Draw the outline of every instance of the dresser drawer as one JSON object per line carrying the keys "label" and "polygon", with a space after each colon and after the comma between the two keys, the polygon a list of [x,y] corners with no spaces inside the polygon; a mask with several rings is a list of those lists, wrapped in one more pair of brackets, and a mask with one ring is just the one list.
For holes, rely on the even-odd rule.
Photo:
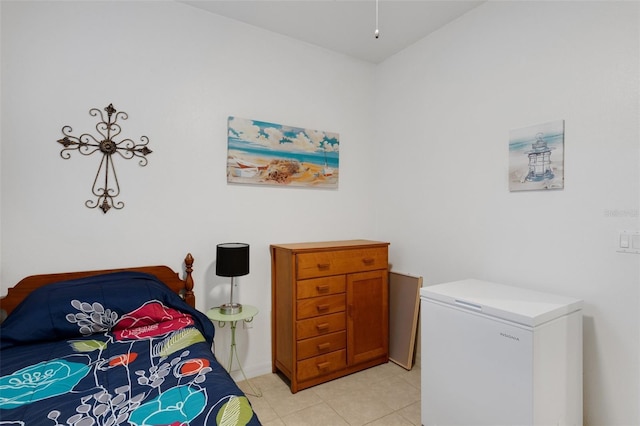
{"label": "dresser drawer", "polygon": [[297,287],[297,299],[302,299],[340,293],[344,293],[346,286],[346,277],[342,275],[335,276],[311,279],[297,281],[296,285]]}
{"label": "dresser drawer", "polygon": [[344,293],[341,294],[318,297],[300,300],[296,302],[297,319],[303,319],[344,311],[346,306],[346,297]]}
{"label": "dresser drawer", "polygon": [[301,253],[297,255],[297,278],[301,279],[335,275],[379,269],[386,269],[388,266],[387,247],[372,247],[368,248],[328,251],[322,251],[310,253]]}
{"label": "dresser drawer", "polygon": [[334,372],[346,368],[346,350],[343,349],[338,351],[301,361],[297,361],[297,380],[302,381]]}
{"label": "dresser drawer", "polygon": [[339,332],[303,340],[297,342],[297,359],[300,360],[332,352],[346,347],[346,331]]}
{"label": "dresser drawer", "polygon": [[299,321],[296,322],[296,336],[297,340],[306,339],[312,337],[329,334],[346,329],[345,312],[337,313]]}

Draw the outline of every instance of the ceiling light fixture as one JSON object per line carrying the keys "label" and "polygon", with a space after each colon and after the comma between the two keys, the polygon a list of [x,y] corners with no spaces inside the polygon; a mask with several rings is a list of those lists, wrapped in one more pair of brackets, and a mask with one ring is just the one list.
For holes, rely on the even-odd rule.
{"label": "ceiling light fixture", "polygon": [[380,34],[378,27],[378,0],[375,1],[376,7],[376,25],[374,33],[374,37],[377,39],[379,38]]}

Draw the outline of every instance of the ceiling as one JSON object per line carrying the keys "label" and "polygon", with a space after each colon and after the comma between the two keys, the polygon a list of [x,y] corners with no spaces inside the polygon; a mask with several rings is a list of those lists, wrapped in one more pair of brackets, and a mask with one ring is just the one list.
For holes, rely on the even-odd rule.
{"label": "ceiling", "polygon": [[[377,6],[375,0],[178,0],[182,3],[296,39],[375,64],[379,63],[486,1],[444,0],[378,0]],[[375,38],[374,33],[377,27],[379,31],[379,38]],[[376,5],[379,25],[376,27]]]}

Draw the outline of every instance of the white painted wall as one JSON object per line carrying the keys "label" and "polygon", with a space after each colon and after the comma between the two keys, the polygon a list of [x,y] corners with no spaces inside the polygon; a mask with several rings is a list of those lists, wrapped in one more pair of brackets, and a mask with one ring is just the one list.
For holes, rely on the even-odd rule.
{"label": "white painted wall", "polygon": [[[179,270],[187,251],[195,256],[194,275],[198,307],[203,310],[228,300],[228,279],[215,276],[215,244],[238,240],[251,244],[251,274],[239,278],[238,300],[261,309],[250,330],[238,330],[238,349],[249,376],[271,371],[270,330],[270,243],[374,237],[374,203],[371,193],[373,66],[173,2],[2,2],[2,69],[1,214],[2,292],[28,274],[165,263]],[[226,184],[226,128],[229,115],[340,133],[341,143],[339,190],[320,190]],[[149,166],[141,169],[134,160],[115,160],[125,208],[105,214],[85,207],[100,159],[74,154],[68,161],[60,158],[62,127],[69,124],[77,134],[95,131],[96,120],[88,114],[90,108],[103,108],[110,103],[130,115],[122,124],[123,136],[138,140],[143,134],[150,138]],[[221,330],[216,348],[227,364],[228,329]]]}
{"label": "white painted wall", "polygon": [[[0,188],[2,188],[2,175],[1,171],[2,167],[2,148],[1,144],[2,126],[2,106],[3,102],[0,101]],[[0,242],[2,241],[2,197],[0,193]],[[2,244],[0,244],[0,281],[2,276]],[[2,74],[1,59],[0,62],[0,82],[2,82]],[[0,24],[2,21],[2,9],[0,6]],[[2,92],[2,86],[0,83],[0,99]],[[0,54],[1,52],[1,38],[0,40]],[[3,315],[0,311],[0,319]]]}
{"label": "white painted wall", "polygon": [[[584,298],[584,396],[585,424],[597,425],[639,425],[639,313],[640,255],[616,254],[618,230],[639,230],[639,148],[640,2],[489,2],[383,63],[376,71],[378,168],[388,170],[377,183],[382,204],[379,221],[380,238],[392,240],[391,260],[395,269],[422,275],[426,285],[471,277]],[[565,190],[549,192],[510,193],[507,186],[509,130],[561,119],[565,120]]]}

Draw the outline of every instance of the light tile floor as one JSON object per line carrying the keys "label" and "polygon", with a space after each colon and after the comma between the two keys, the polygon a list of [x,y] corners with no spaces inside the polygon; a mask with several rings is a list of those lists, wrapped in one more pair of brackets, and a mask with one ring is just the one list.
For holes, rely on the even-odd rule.
{"label": "light tile floor", "polygon": [[253,392],[246,382],[240,382],[239,386],[246,392],[263,426],[358,426],[366,425],[377,426],[420,426],[420,369],[418,364],[410,371],[390,362],[292,394],[286,383],[277,374],[268,374],[250,379],[251,384],[262,392],[263,397],[256,397],[249,394]]}

